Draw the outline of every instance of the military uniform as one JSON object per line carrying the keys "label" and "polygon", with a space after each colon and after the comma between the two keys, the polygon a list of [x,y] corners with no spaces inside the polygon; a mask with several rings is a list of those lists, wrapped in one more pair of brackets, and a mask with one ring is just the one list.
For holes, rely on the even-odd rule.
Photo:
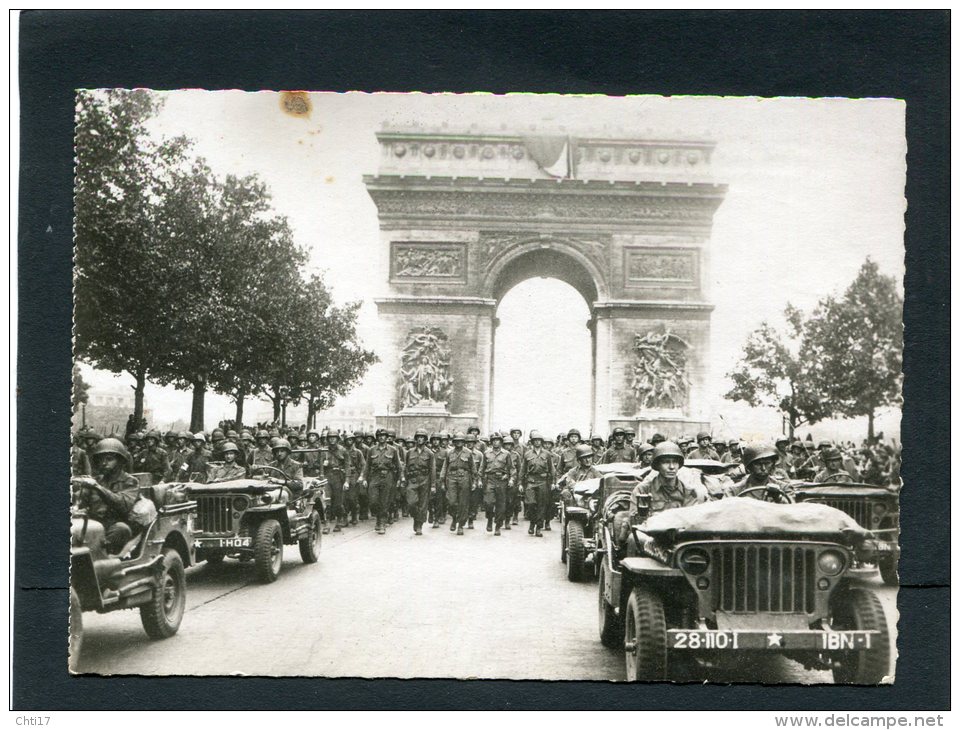
{"label": "military uniform", "polygon": [[347,475],[350,465],[350,458],[345,448],[338,443],[328,447],[324,468],[324,473],[328,481],[330,497],[330,514],[335,523],[334,531],[339,531],[345,521],[344,498],[344,487],[347,482]]}
{"label": "military uniform", "polygon": [[268,466],[272,467],[282,472],[290,482],[289,486],[293,489],[297,491],[301,490],[303,486],[303,472],[301,463],[289,457],[282,462],[278,460],[272,460]]}
{"label": "military uniform", "polygon": [[170,463],[166,451],[162,448],[158,446],[151,448],[144,448],[133,459],[134,464],[133,471],[150,473],[157,482],[167,481],[170,477]]}
{"label": "military uniform", "polygon": [[85,488],[80,504],[86,511],[89,517],[103,525],[107,548],[110,553],[118,553],[134,533],[134,529],[128,521],[129,515],[139,496],[139,481],[122,469],[108,479],[101,476],[96,481],[108,491],[106,495],[93,488]]}
{"label": "military uniform", "polygon": [[512,487],[515,477],[513,456],[509,452],[501,448],[494,447],[485,454],[482,476],[483,486],[483,498],[487,520],[487,531],[491,530],[491,521],[495,518],[495,528],[498,535],[505,520],[509,522],[510,518],[506,511],[506,501],[508,492],[512,491]]}
{"label": "military uniform", "polygon": [[[446,504],[444,496],[445,492],[442,481],[438,474],[435,483],[435,487],[430,497],[430,511],[432,519],[432,525],[435,529],[441,524],[445,523],[446,519]],[[443,460],[447,451],[438,443],[430,447],[434,454],[435,464],[442,468]]]}
{"label": "military uniform", "polygon": [[428,500],[435,489],[436,475],[436,459],[432,450],[425,445],[421,447],[414,447],[406,452],[405,467],[405,500],[408,511],[413,518],[415,532],[421,535],[421,529],[426,517]]}
{"label": "military uniform", "polygon": [[[468,527],[473,530],[473,523],[477,516],[480,505],[483,501],[483,494],[481,481],[485,460],[484,452],[478,448],[471,448],[474,460],[474,484],[470,496],[470,505],[468,521]],[[469,447],[468,443],[465,448]]]}
{"label": "military uniform", "polygon": [[202,483],[206,480],[208,457],[207,453],[203,449],[191,451],[185,459],[181,467],[181,473],[187,480],[195,480]]}
{"label": "military uniform", "polygon": [[349,463],[347,474],[347,482],[348,490],[345,502],[345,509],[349,515],[351,524],[357,524],[358,518],[365,520],[368,518],[369,505],[367,488],[361,478],[364,470],[365,460],[364,453],[355,445],[346,449],[348,455]]}
{"label": "military uniform", "polygon": [[631,495],[629,516],[631,523],[638,514],[639,504],[639,495],[649,495],[649,516],[669,509],[694,505],[708,501],[708,494],[696,471],[691,469],[682,469],[677,472],[677,481],[673,487],[668,487],[660,474],[656,472],[635,487]]}
{"label": "military uniform", "polygon": [[[787,481],[774,474],[769,475],[764,478],[759,478],[753,474],[748,474],[728,488],[728,496],[738,496],[743,492],[749,489],[768,486],[777,488],[787,493],[791,493],[792,489]],[[764,492],[758,491],[746,495],[746,497],[760,500],[764,500],[765,496]]]}
{"label": "military uniform", "polygon": [[560,459],[558,469],[558,473],[565,474],[579,465],[579,462],[576,453],[576,446],[569,446],[559,451]]}
{"label": "military uniform", "polygon": [[615,444],[606,450],[603,456],[602,463],[632,463],[636,461],[636,453],[633,447],[624,443],[623,447],[617,447]]}
{"label": "military uniform", "polygon": [[707,448],[699,447],[691,451],[686,457],[690,459],[708,459],[716,461],[720,461],[720,457],[716,450],[708,446]]}
{"label": "military uniform", "polygon": [[185,464],[191,453],[190,449],[185,447],[181,449],[175,449],[170,455],[170,474],[173,481],[183,477],[183,471],[181,467]]}
{"label": "military uniform", "polygon": [[393,502],[396,482],[402,477],[403,469],[399,453],[395,446],[377,443],[370,448],[364,467],[363,477],[368,485],[369,501],[376,518],[376,528],[381,531],[387,519],[387,514]]}
{"label": "military uniform", "polygon": [[544,448],[536,449],[531,447],[524,452],[521,459],[520,480],[524,490],[524,501],[531,524],[529,531],[532,535],[535,529],[539,531],[548,512],[552,486],[555,480],[554,462],[553,455]]}
{"label": "military uniform", "polygon": [[515,477],[515,483],[513,488],[508,489],[505,501],[505,509],[506,511],[504,523],[506,529],[510,530],[510,524],[518,524],[518,517],[522,503],[518,490],[521,455],[518,449],[515,447],[510,449],[505,449],[510,454],[513,470]]}
{"label": "military uniform", "polygon": [[447,503],[449,510],[453,516],[451,531],[456,529],[462,533],[463,526],[467,523],[469,516],[471,494],[475,485],[475,458],[472,452],[465,447],[459,450],[455,448],[449,451],[445,456],[441,471],[441,481],[445,487]]}
{"label": "military uniform", "polygon": [[246,474],[246,469],[241,465],[236,462],[231,464],[225,463],[221,465],[213,467],[207,477],[207,483],[222,482],[245,478]]}
{"label": "military uniform", "polygon": [[561,479],[562,484],[561,499],[565,505],[570,505],[574,503],[574,495],[573,488],[575,484],[586,479],[597,478],[602,476],[601,472],[592,465],[582,466],[578,463],[577,465],[567,471]]}
{"label": "military uniform", "polygon": [[269,445],[258,447],[252,452],[252,460],[248,466],[265,465],[270,465],[273,460],[273,454]]}
{"label": "military uniform", "polygon": [[844,483],[852,483],[855,481],[848,471],[842,468],[836,471],[832,471],[828,468],[824,468],[815,474],[813,481],[817,483],[833,482]]}
{"label": "military uniform", "polygon": [[71,476],[91,475],[92,471],[89,458],[86,451],[78,446],[71,446]]}

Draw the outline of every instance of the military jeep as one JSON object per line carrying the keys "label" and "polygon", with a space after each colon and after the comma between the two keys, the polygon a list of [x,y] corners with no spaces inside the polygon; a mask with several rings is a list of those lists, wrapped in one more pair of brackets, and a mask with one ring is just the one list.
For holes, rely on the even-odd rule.
{"label": "military jeep", "polygon": [[878,567],[883,582],[888,585],[898,584],[897,566],[899,559],[899,498],[897,493],[884,487],[857,483],[834,483],[826,482],[817,484],[805,483],[795,485],[794,499],[798,502],[813,502],[832,506],[848,514],[862,527],[870,531],[872,535],[862,553],[864,565]]}
{"label": "military jeep", "polygon": [[298,544],[303,563],[317,563],[321,545],[321,526],[325,512],[323,493],[327,480],[306,478],[302,489],[296,487],[279,469],[259,464],[254,469],[254,477],[214,483],[188,483],[184,485],[189,496],[197,502],[196,531],[193,538],[198,560],[218,565],[227,557],[254,562],[255,574],[260,582],[268,583],[276,580],[282,568],[283,544]]}
{"label": "military jeep", "polygon": [[596,576],[597,535],[599,524],[598,518],[600,503],[601,482],[605,482],[607,492],[623,489],[630,490],[638,483],[644,468],[634,464],[621,463],[594,465],[604,475],[570,485],[574,499],[572,504],[558,504],[561,521],[561,562],[565,564],[568,581],[577,582]]}
{"label": "military jeep", "polygon": [[[192,536],[197,504],[187,499],[184,493],[167,485],[153,485],[141,483],[140,496],[152,501],[156,509],[156,517],[126,544],[118,554],[109,554],[106,547],[104,526],[78,507],[72,509],[70,593],[70,669],[75,672],[80,655],[83,635],[82,613],[88,611],[103,612],[138,607],[143,628],[151,639],[168,638],[177,632],[184,614],[186,595],[185,568],[195,563]],[[89,477],[79,477],[71,480],[77,495],[88,486]]]}
{"label": "military jeep", "polygon": [[627,547],[621,555],[610,549],[603,560],[599,596],[601,611],[600,631],[621,636],[628,681],[656,681],[689,676],[705,665],[748,661],[751,654],[776,652],[808,668],[831,669],[836,683],[877,684],[889,671],[890,638],[883,609],[875,593],[855,585],[848,574],[869,535],[842,511],[820,504],[778,504],[752,499],[735,498],[664,511],[631,528]]}

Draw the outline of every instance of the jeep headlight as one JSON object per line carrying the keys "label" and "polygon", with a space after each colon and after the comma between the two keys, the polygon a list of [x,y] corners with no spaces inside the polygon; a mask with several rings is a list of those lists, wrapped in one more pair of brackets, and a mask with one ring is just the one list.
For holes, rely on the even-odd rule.
{"label": "jeep headlight", "polygon": [[818,558],[818,566],[821,572],[826,575],[833,576],[837,575],[845,568],[845,558],[840,552],[833,550],[828,550],[821,553]]}
{"label": "jeep headlight", "polygon": [[702,548],[689,548],[682,553],[679,559],[680,567],[684,572],[695,576],[699,576],[705,573],[709,569],[710,560],[708,552]]}
{"label": "jeep headlight", "polygon": [[239,512],[243,511],[247,508],[248,504],[248,500],[244,497],[240,497],[238,496],[233,499],[232,505],[234,510]]}

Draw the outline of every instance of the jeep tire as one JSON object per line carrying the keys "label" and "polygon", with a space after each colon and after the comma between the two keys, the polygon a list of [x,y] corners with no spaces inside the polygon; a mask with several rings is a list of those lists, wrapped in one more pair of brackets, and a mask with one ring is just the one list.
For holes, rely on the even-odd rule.
{"label": "jeep tire", "polygon": [[894,586],[898,585],[898,579],[897,560],[893,553],[879,557],[878,564],[879,571],[883,582],[887,585]]}
{"label": "jeep tire", "polygon": [[598,587],[598,596],[599,632],[602,645],[608,648],[621,648],[623,639],[623,626],[613,607],[605,600],[604,593],[608,573],[604,568],[606,561],[601,566]]}
{"label": "jeep tire", "polygon": [[627,681],[664,681],[667,677],[667,629],[662,599],[655,593],[646,588],[638,586],[634,588],[628,600],[624,625],[624,651]]}
{"label": "jeep tire", "polygon": [[308,525],[309,531],[307,536],[299,540],[299,549],[302,560],[306,564],[312,564],[318,562],[321,545],[321,522],[320,515],[315,509],[311,514]]}
{"label": "jeep tire", "polygon": [[140,616],[143,627],[150,639],[165,639],[177,633],[184,614],[186,598],[186,583],[184,566],[179,554],[174,548],[164,548],[162,560],[162,567],[157,584],[154,588],[150,601],[140,607]]}
{"label": "jeep tire", "polygon": [[69,668],[70,672],[76,672],[81,654],[83,639],[82,610],[81,604],[77,592],[72,586],[69,593],[70,604],[69,623],[70,634],[69,653]]}
{"label": "jeep tire", "polygon": [[566,522],[565,518],[561,518],[561,563],[566,564],[567,562],[567,537]]}
{"label": "jeep tire", "polygon": [[277,520],[269,519],[263,521],[256,530],[254,541],[254,555],[255,571],[258,581],[265,583],[275,582],[280,573],[283,557],[283,536],[281,526]]}
{"label": "jeep tire", "polygon": [[871,639],[872,648],[834,653],[833,677],[836,684],[877,685],[888,674],[889,668],[890,639],[886,619],[882,605],[876,595],[870,590],[859,588],[850,588],[834,596],[833,618],[832,625],[835,630],[872,630],[880,632]]}
{"label": "jeep tire", "polygon": [[569,581],[576,582],[583,580],[585,559],[586,555],[585,550],[583,525],[579,521],[571,520],[567,522],[565,533],[567,544],[567,576]]}

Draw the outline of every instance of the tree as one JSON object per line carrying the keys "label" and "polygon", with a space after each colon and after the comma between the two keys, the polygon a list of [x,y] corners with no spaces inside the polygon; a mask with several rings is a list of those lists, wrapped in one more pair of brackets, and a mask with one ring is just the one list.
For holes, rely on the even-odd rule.
{"label": "tree", "polygon": [[180,138],[157,143],[150,138],[145,125],[160,106],[155,97],[148,91],[103,90],[79,92],[77,99],[76,133],[75,236],[75,354],[100,368],[116,373],[128,372],[134,377],[135,420],[142,419],[144,385],[165,363],[162,314],[170,304],[166,298],[171,292],[170,262],[176,259],[156,242],[162,181],[170,169],[182,163],[186,142]]}
{"label": "tree", "polygon": [[834,411],[848,417],[866,416],[868,420],[868,439],[875,438],[874,421],[878,409],[902,404],[903,302],[895,278],[881,274],[876,263],[868,258],[841,298],[828,297],[819,303],[810,320],[806,356],[816,363],[814,374]]}
{"label": "tree", "polygon": [[802,425],[815,423],[829,416],[829,409],[813,375],[811,365],[803,355],[807,336],[807,323],[801,311],[788,304],[785,310],[786,330],[779,332],[766,322],[748,336],[740,360],[735,369],[728,374],[735,386],[723,397],[735,401],[743,401],[754,407],[769,407],[780,411],[788,423],[790,437]]}
{"label": "tree", "polygon": [[72,371],[72,377],[73,381],[72,388],[72,407],[74,411],[78,410],[82,404],[87,404],[89,397],[88,393],[90,385],[83,379],[79,365],[74,364]]}

